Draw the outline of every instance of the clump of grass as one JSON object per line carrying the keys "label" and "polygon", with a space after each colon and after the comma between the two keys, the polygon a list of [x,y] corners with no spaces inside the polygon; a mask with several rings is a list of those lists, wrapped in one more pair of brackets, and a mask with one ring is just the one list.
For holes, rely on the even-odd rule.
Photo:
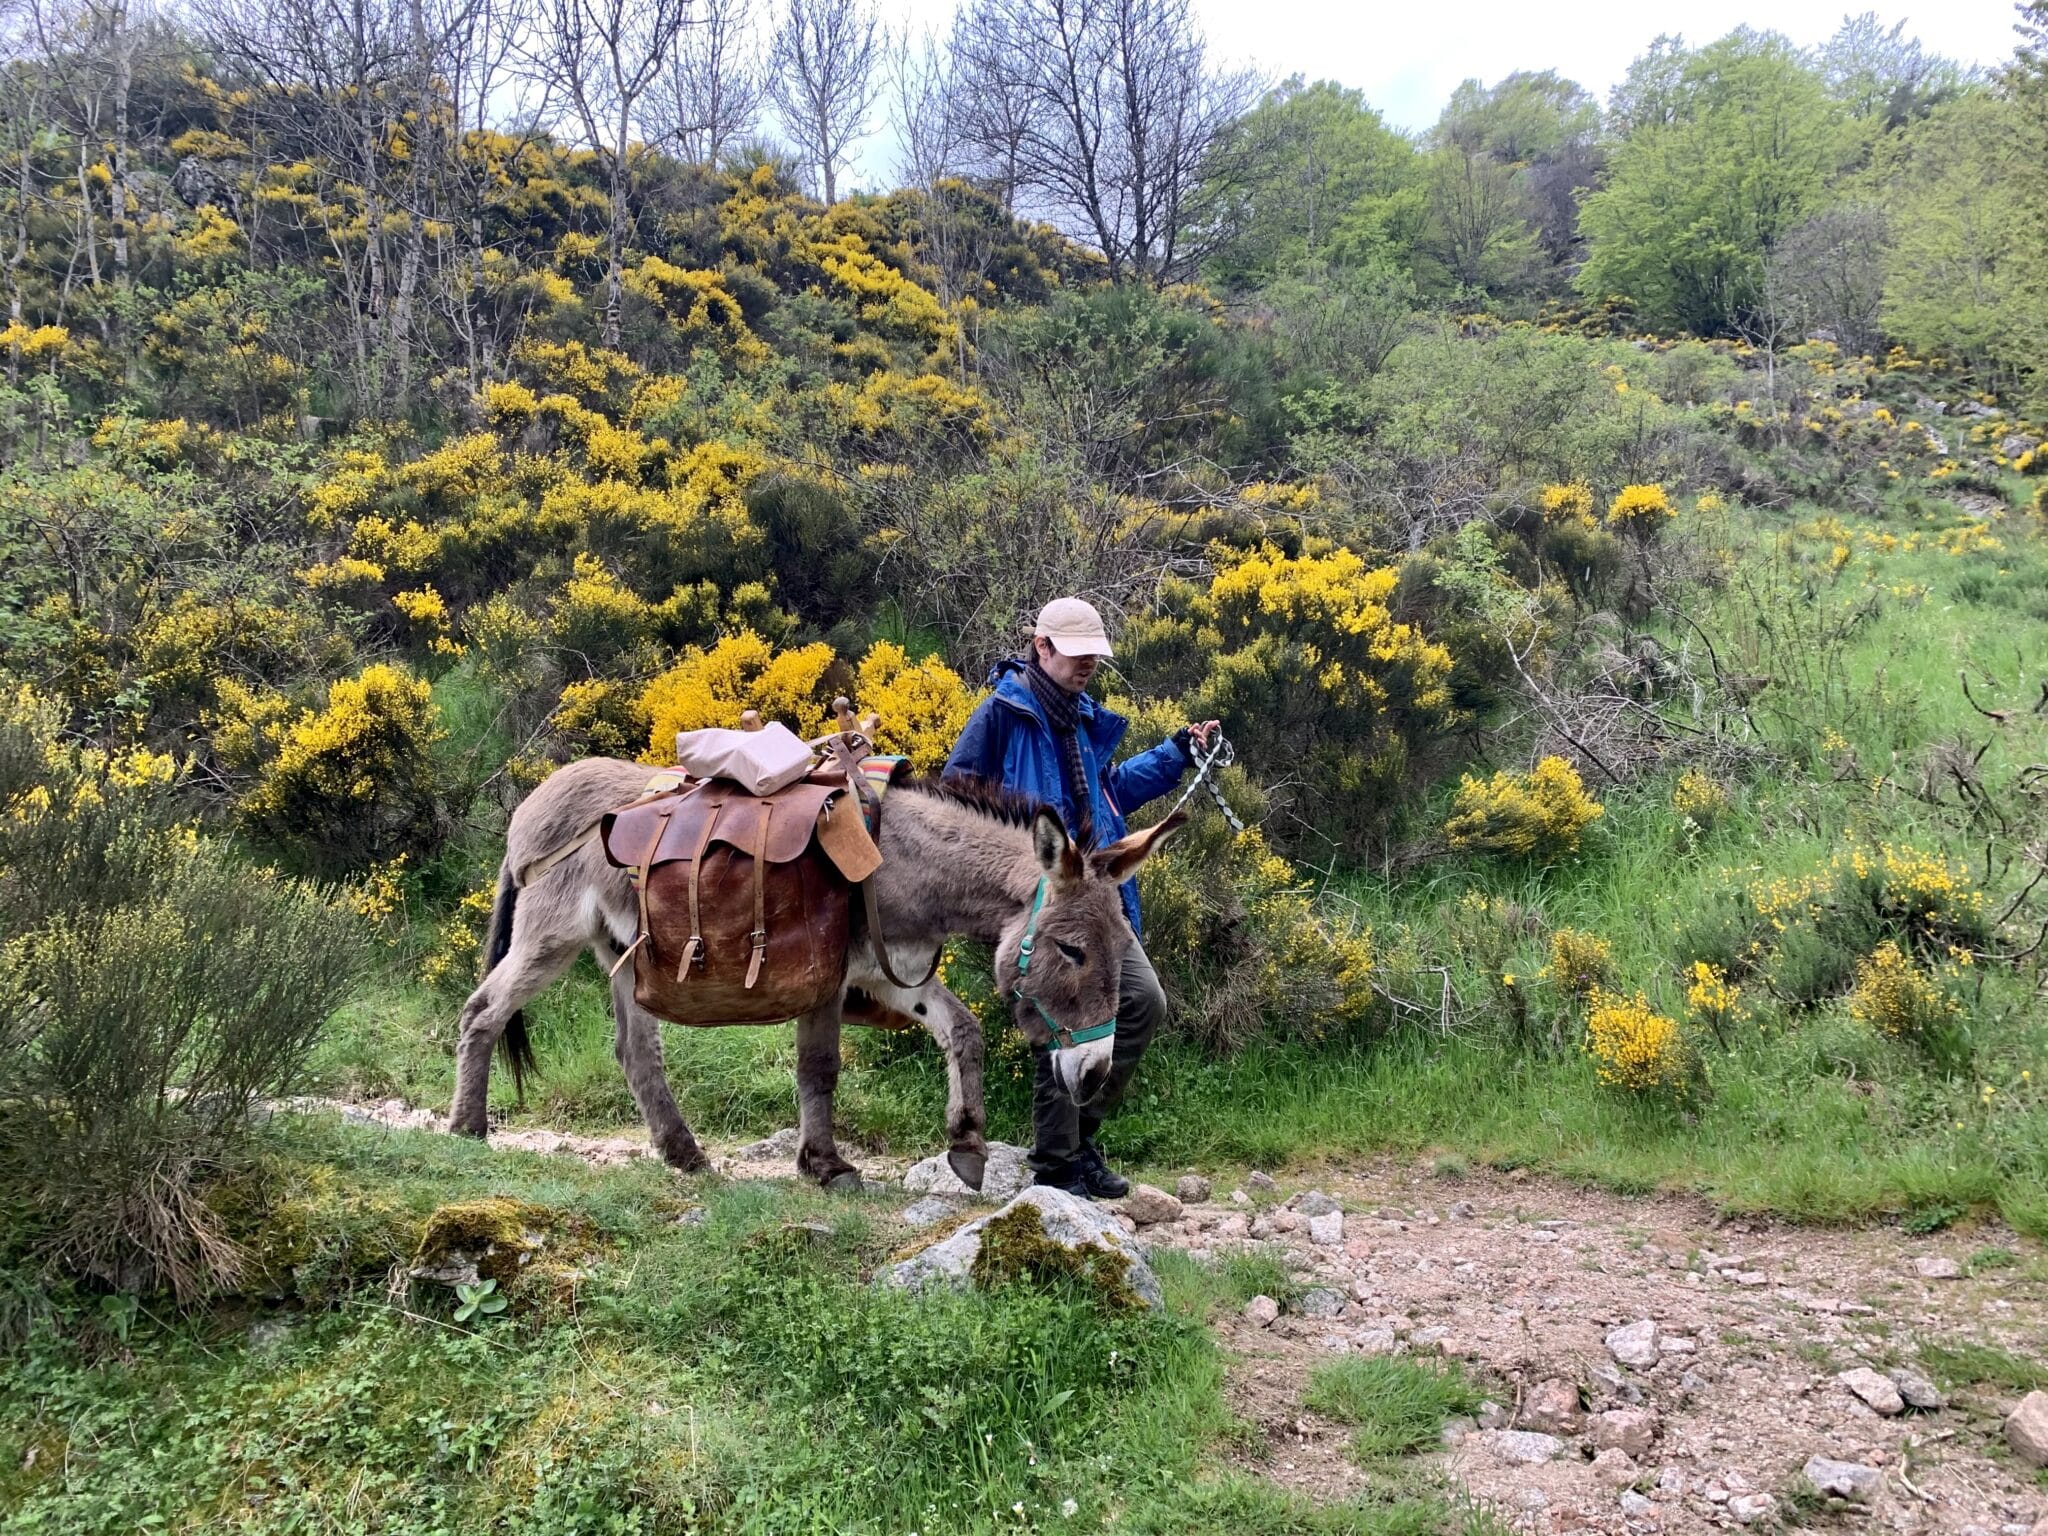
{"label": "clump of grass", "polygon": [[1993,1385],[2021,1393],[2048,1388],[2048,1364],[2015,1354],[2000,1347],[1969,1340],[1924,1343],[1919,1348],[1919,1359],[1948,1386]]}
{"label": "clump of grass", "polygon": [[1395,1357],[1343,1359],[1317,1368],[1311,1378],[1304,1406],[1355,1427],[1352,1454],[1362,1461],[1420,1451],[1436,1444],[1444,1421],[1454,1416],[1475,1411],[1483,1398],[1479,1389],[1456,1362],[1435,1363]]}

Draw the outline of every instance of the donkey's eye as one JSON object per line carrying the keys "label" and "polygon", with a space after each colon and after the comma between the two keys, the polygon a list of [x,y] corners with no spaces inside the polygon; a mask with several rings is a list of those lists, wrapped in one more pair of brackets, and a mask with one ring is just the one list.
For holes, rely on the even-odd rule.
{"label": "donkey's eye", "polygon": [[1085,967],[1086,959],[1085,951],[1060,941],[1055,941],[1063,956],[1076,967]]}

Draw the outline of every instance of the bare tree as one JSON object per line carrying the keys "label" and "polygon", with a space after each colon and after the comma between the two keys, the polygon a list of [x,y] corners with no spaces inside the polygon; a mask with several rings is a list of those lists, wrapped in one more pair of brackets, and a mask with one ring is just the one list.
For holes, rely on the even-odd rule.
{"label": "bare tree", "polygon": [[1025,104],[1014,147],[1016,180],[1029,199],[1101,250],[1113,276],[1169,282],[1192,268],[1213,242],[1189,220],[1198,191],[1214,192],[1241,173],[1230,161],[1228,128],[1256,98],[1257,82],[1248,72],[1216,70],[1193,20],[1191,0],[981,0],[988,11],[976,29],[988,44],[974,54],[976,65],[992,72],[994,86]]}
{"label": "bare tree", "polygon": [[1851,357],[1875,351],[1880,341],[1880,314],[1884,293],[1890,225],[1884,209],[1871,203],[1844,203],[1814,216],[1790,230],[1767,259],[1775,282],[1802,328],[1824,330]]}
{"label": "bare tree", "polygon": [[644,98],[674,49],[689,0],[544,0],[542,64],[550,82],[560,89],[585,140],[607,172],[610,209],[607,246],[608,258],[602,340],[606,347],[618,346],[623,302],[623,253],[629,221],[630,160],[633,136]]}
{"label": "bare tree", "polygon": [[1010,55],[1015,44],[1010,32],[1007,0],[972,0],[955,13],[949,43],[948,69],[953,89],[951,110],[961,134],[967,169],[997,194],[1006,213],[1015,214],[1023,143],[1039,103],[1029,72],[1016,67]]}
{"label": "bare tree", "polygon": [[988,200],[963,179],[974,156],[971,125],[964,109],[968,94],[958,74],[958,56],[929,35],[916,41],[906,32],[898,43],[889,110],[898,140],[897,179],[920,199],[920,249],[937,273],[940,300],[959,317],[956,362],[964,374],[972,354],[959,301],[984,284],[1003,220],[991,219]]}
{"label": "bare tree", "polygon": [[754,53],[751,0],[699,0],[697,14],[686,24],[648,93],[648,117],[656,137],[672,146],[680,158],[700,164],[718,166],[727,151],[755,130],[766,85]]}
{"label": "bare tree", "polygon": [[305,216],[304,233],[328,241],[346,304],[358,397],[382,405],[404,384],[387,372],[389,331],[393,321],[393,175],[408,174],[393,154],[393,131],[416,100],[408,85],[417,72],[417,13],[407,14],[408,0],[196,0],[207,43],[229,76],[252,89],[248,117],[259,176],[264,157],[313,166],[319,206]]}
{"label": "bare tree", "polygon": [[[433,8],[435,33],[443,40],[437,73],[446,93],[447,152],[430,157],[435,226],[454,233],[435,242],[435,297],[462,350],[472,392],[496,372],[500,352],[512,339],[500,334],[489,298],[487,216],[490,195],[499,177],[536,143],[548,108],[546,84],[521,67],[520,43],[534,24],[533,0],[425,0]],[[492,132],[504,122],[521,126],[501,142]]]}
{"label": "bare tree", "polygon": [[784,128],[814,170],[825,203],[837,202],[838,174],[851,146],[865,135],[868,114],[880,90],[880,47],[884,34],[868,0],[788,0],[785,20],[775,39],[769,89],[782,117]]}
{"label": "bare tree", "polygon": [[[34,67],[29,48],[30,19],[26,5],[0,0],[0,149],[5,155],[5,177],[0,179],[0,210],[6,217],[4,260],[7,282],[9,323],[19,323],[25,319],[24,273],[33,250],[32,227],[41,198],[35,157],[47,110],[48,83],[42,71]],[[19,384],[20,348],[9,347],[5,358],[8,386]]]}

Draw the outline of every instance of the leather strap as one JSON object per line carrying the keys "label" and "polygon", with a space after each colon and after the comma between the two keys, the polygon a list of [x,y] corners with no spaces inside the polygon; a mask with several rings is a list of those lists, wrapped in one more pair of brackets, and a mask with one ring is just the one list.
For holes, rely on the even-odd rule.
{"label": "leather strap", "polygon": [[608,976],[615,976],[633,954],[646,942],[651,932],[649,918],[648,893],[653,859],[668,821],[673,812],[672,806],[658,815],[645,852],[636,872],[635,882],[637,890],[639,918],[639,930],[633,942],[621,954],[608,971]]}
{"label": "leather strap", "polygon": [[763,799],[756,825],[756,840],[753,852],[753,911],[754,927],[751,934],[752,952],[744,983],[745,989],[751,989],[757,981],[766,951],[764,872],[769,825],[774,802]]}
{"label": "leather strap", "polygon": [[703,821],[697,843],[691,859],[691,870],[687,885],[688,903],[691,931],[675,978],[679,984],[687,981],[694,966],[701,964],[704,949],[699,912],[699,883],[704,856],[722,805],[721,801]]}
{"label": "leather strap", "polygon": [[897,973],[890,961],[888,947],[883,937],[873,883],[871,878],[861,884],[870,941],[882,972],[892,984],[905,991],[917,991],[930,982],[938,970],[945,948],[945,940],[940,941],[923,976],[915,981],[907,981]]}

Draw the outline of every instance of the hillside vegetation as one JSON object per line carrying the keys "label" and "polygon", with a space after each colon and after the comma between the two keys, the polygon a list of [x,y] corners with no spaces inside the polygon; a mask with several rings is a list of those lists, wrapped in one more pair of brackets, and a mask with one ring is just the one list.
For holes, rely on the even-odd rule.
{"label": "hillside vegetation", "polygon": [[[553,767],[590,753],[665,762],[675,733],[759,712],[815,735],[836,693],[881,716],[880,746],[934,770],[1039,602],[1082,591],[1113,617],[1119,653],[1098,684],[1142,751],[1184,721],[1220,717],[1238,753],[1221,786],[1252,829],[1238,838],[1212,809],[1143,875],[1148,944],[1175,1006],[1108,1144],[1130,1166],[1247,1166],[1387,1150],[1706,1195],[1725,1208],[1934,1228],[1988,1216],[2048,1238],[2048,260],[2038,196],[2048,153],[2048,15],[2025,6],[2011,63],[1970,72],[1861,17],[1810,54],[1767,31],[1652,45],[1604,105],[1548,72],[1461,86],[1430,133],[1405,136],[1336,82],[1257,84],[1208,58],[1184,7],[1082,8],[1103,68],[1162,82],[1155,113],[1067,111],[1039,65],[1052,6],[982,0],[885,82],[903,186],[844,195],[845,124],[804,104],[797,34],[858,6],[796,0],[747,90],[774,94],[785,147],[702,96],[718,0],[692,21],[580,8],[235,6],[161,15],[89,0],[2,13],[0,455],[0,1338],[10,1344],[0,1477],[25,1531],[224,1521],[243,1529],[960,1529],[1029,1519],[1152,1530],[1431,1530],[1466,1517],[1415,1479],[1338,1515],[1203,1469],[1230,1428],[1202,1315],[1238,1282],[1188,1265],[1169,1322],[1104,1319],[1088,1298],[1017,1290],[916,1313],[859,1285],[890,1244],[860,1207],[741,1186],[700,1201],[653,1172],[577,1175],[263,1118],[286,1091],[447,1106],[456,1011],[474,981],[506,815]],[[507,1192],[553,1214],[577,1278],[518,1297],[516,1346],[389,1272],[422,1249],[438,1207]],[[511,1124],[632,1126],[600,977],[586,964],[532,1010],[546,1076],[493,1102]],[[671,1031],[668,1064],[685,1115],[708,1138],[764,1135],[793,1118],[791,1030]],[[929,1151],[944,1117],[943,1063],[928,1039],[850,1031],[840,1104],[850,1144]],[[1026,1139],[1029,1059],[973,945],[945,971],[989,1032],[993,1134]],[[222,1309],[287,1304],[314,1314],[283,1356],[216,1355]],[[150,1398],[205,1417],[166,1477]],[[234,1425],[318,1421],[326,1441],[257,1445]],[[148,1372],[115,1391],[103,1364],[135,1352],[149,1318]],[[871,104],[884,85],[872,38],[848,52]]]}

